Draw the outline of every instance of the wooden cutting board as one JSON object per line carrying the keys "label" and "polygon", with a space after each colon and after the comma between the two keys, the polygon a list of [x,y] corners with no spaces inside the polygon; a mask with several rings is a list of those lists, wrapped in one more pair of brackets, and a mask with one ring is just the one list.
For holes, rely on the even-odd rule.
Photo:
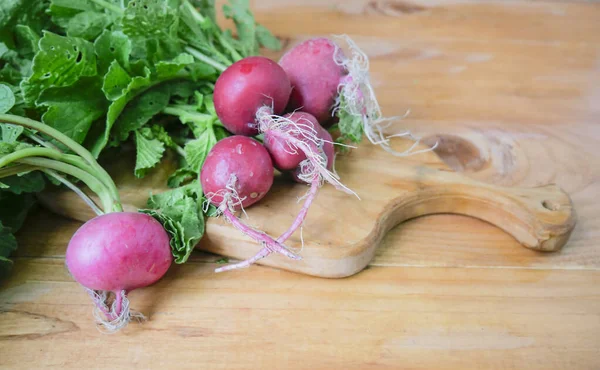
{"label": "wooden cutting board", "polygon": [[[558,187],[552,184],[533,188],[508,188],[482,183],[452,171],[432,153],[425,153],[406,158],[392,156],[378,147],[365,142],[349,154],[337,157],[336,169],[345,185],[354,190],[360,198],[337,191],[330,185],[322,186],[301,231],[304,245],[300,253],[302,261],[294,261],[280,255],[272,255],[260,261],[261,264],[321,277],[340,278],[360,272],[371,261],[381,240],[390,229],[402,222],[412,218],[434,214],[449,213],[471,216],[493,224],[510,234],[525,247],[543,252],[557,251],[565,245],[576,223],[576,217],[570,197]],[[286,230],[302,206],[298,199],[308,190],[308,186],[293,183],[278,175],[271,191],[262,201],[247,210],[248,219],[242,218],[245,222],[276,237]],[[144,179],[136,179],[132,173],[133,163],[129,155],[111,158],[103,164],[115,179],[125,208],[132,211],[145,206],[148,195],[164,191],[167,177],[175,168],[173,161],[168,160]],[[198,248],[221,255],[238,259],[249,258],[261,248],[222,219],[210,218],[207,223],[206,235],[199,243]],[[53,189],[39,196],[43,204],[57,213],[78,220],[85,221],[95,216],[91,210],[71,192]],[[299,249],[302,245],[300,232],[298,231],[286,243],[287,247]]]}

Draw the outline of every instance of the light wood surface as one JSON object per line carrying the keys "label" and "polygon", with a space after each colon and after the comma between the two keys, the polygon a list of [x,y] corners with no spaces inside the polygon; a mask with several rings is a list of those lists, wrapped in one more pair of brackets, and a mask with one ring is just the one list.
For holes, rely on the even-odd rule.
{"label": "light wood surface", "polygon": [[[303,260],[295,261],[281,255],[270,255],[257,263],[316,276],[337,278],[350,276],[364,269],[373,258],[380,243],[390,229],[406,220],[436,214],[460,214],[478,218],[506,231],[525,247],[542,252],[556,252],[566,244],[576,223],[576,212],[568,195],[554,184],[529,188],[501,187],[474,180],[455,172],[426,163],[413,163],[435,155],[431,153],[408,159],[393,156],[365,140],[357,149],[346,155],[338,156],[336,170],[345,185],[354,191],[359,198],[340,192],[330,185],[321,188],[302,227],[285,245],[296,250]],[[291,225],[302,204],[298,202],[308,187],[280,177],[263,200],[245,211],[248,217],[244,221],[276,238]],[[209,218],[204,236],[197,248],[228,257],[247,260],[263,247],[238,231],[223,218]],[[152,175],[140,180],[134,177],[131,170],[134,163],[118,159],[115,167],[107,166],[108,173],[114,173],[125,209],[145,208],[148,194],[166,191],[167,173],[162,167]],[[55,212],[70,218],[86,221],[96,216],[90,208],[70,190],[61,188],[41,195],[43,205]]]}
{"label": "light wood surface", "polygon": [[149,315],[148,323],[130,325],[123,333],[105,337],[94,329],[88,297],[68,276],[63,260],[66,243],[79,224],[41,211],[32,216],[21,234],[14,275],[0,287],[0,368],[197,369],[276,368],[313,369],[600,369],[600,148],[600,4],[592,2],[562,1],[329,1],[272,0],[253,2],[259,20],[290,44],[313,35],[348,32],[370,55],[375,86],[386,115],[398,115],[412,109],[401,125],[423,136],[439,135],[445,143],[439,153],[446,163],[471,178],[500,186],[533,187],[555,182],[571,196],[579,220],[566,247],[557,253],[540,253],[522,247],[507,233],[473,218],[446,215],[423,217],[405,223],[390,232],[367,269],[347,279],[322,279],[260,266],[229,274],[212,274],[219,256],[197,252],[188,265],[173,267],[164,280],[152,287],[130,293],[133,307]]}

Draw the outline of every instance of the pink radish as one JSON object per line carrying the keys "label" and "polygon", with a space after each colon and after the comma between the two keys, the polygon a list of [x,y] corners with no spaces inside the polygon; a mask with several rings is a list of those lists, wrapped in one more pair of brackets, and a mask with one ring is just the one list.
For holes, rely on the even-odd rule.
{"label": "pink radish", "polygon": [[[270,252],[277,252],[293,259],[301,259],[286,249],[287,248],[263,232],[254,229],[244,224],[233,213],[257,202],[265,196],[272,186],[274,173],[272,162],[268,152],[260,143],[253,139],[244,136],[234,135],[219,141],[210,151],[202,168],[200,179],[203,190],[209,202],[218,208],[218,209],[234,227],[263,245]],[[226,266],[216,271],[218,272],[227,270]]]}
{"label": "pink radish", "polygon": [[[144,317],[140,314],[131,312],[129,308],[129,302],[126,295],[132,290],[152,285],[165,274],[173,260],[170,243],[170,238],[161,224],[151,216],[142,213],[124,212],[115,212],[98,216],[87,222],[78,229],[69,242],[66,253],[66,265],[73,278],[80,284],[88,289],[93,298],[97,308],[96,317],[103,328],[111,333],[125,327],[132,317]],[[114,301],[110,309],[105,303],[108,293],[114,293]]]}
{"label": "pink radish", "polygon": [[267,114],[281,114],[286,107],[291,91],[290,80],[284,70],[273,61],[265,57],[254,56],[245,58],[231,65],[219,77],[215,85],[214,96],[214,101],[216,113],[226,129],[237,135],[254,136],[260,132],[256,123],[257,113],[260,111]]}
{"label": "pink radish", "polygon": [[[329,182],[341,190],[352,192],[341,184],[338,177],[329,170],[327,157],[323,152],[323,139],[318,136],[322,129],[314,117],[308,119],[301,115],[282,117],[278,115],[287,104],[291,90],[289,78],[281,66],[267,58],[261,57],[249,57],[235,63],[222,73],[215,84],[214,97],[217,115],[226,128],[232,132],[252,136],[258,133],[263,133],[268,143],[285,143],[286,147],[281,151],[288,153],[284,156],[276,156],[276,166],[281,169],[294,169],[302,163],[304,170],[300,175],[302,180],[317,186],[324,181]],[[257,256],[240,264],[222,268],[218,271],[245,266],[275,251],[285,253],[286,249],[273,240],[274,245],[261,251]],[[221,182],[214,191],[222,191],[230,197],[232,203],[241,202],[240,198],[231,192],[232,185]],[[215,205],[221,198],[212,196],[211,200]],[[225,213],[226,207],[220,204],[225,216],[231,217]]]}
{"label": "pink radish", "polygon": [[[401,156],[432,150],[433,148],[415,151],[420,139],[414,137],[410,132],[406,132],[387,136],[383,132],[396,117],[384,118],[370,81],[369,70],[369,59],[347,35],[338,37],[347,44],[350,52],[349,58],[338,44],[327,38],[313,38],[300,43],[282,56],[279,63],[289,76],[293,89],[287,110],[300,109],[315,116],[324,127],[330,126],[339,109],[362,120],[362,128],[368,139],[394,155]],[[390,141],[391,137],[408,137],[416,140],[411,148],[403,152],[397,152],[391,148]]]}
{"label": "pink radish", "polygon": [[[302,208],[291,226],[276,240],[280,243],[284,243],[303,223],[320,186],[326,180],[346,191],[351,192],[339,182],[337,176],[329,171],[333,168],[334,152],[332,139],[330,134],[320,126],[315,117],[305,112],[295,112],[275,119],[273,125],[265,131],[265,144],[278,168],[282,170],[292,170],[292,175],[296,181],[310,184],[311,187],[306,197]],[[267,256],[273,252],[265,247],[253,257],[239,263],[220,268],[219,271],[223,271],[246,267]]]}

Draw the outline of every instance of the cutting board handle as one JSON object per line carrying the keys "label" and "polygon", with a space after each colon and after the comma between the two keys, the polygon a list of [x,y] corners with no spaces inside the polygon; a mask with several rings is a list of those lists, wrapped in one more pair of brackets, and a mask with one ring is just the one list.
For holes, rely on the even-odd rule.
{"label": "cutting board handle", "polygon": [[513,188],[496,186],[472,180],[454,173],[438,170],[421,177],[419,186],[408,194],[404,194],[389,205],[388,209],[381,213],[384,219],[386,214],[392,217],[386,222],[390,228],[408,219],[433,214],[449,213],[465,215],[483,220],[500,228],[510,234],[525,247],[540,251],[555,251],[561,249],[566,243],[576,223],[576,215],[570,197],[555,184],[532,188]]}

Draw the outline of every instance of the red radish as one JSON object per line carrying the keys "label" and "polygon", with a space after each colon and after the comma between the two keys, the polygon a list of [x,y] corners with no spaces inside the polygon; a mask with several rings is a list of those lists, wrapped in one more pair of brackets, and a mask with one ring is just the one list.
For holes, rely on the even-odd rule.
{"label": "red radish", "polygon": [[[386,151],[398,156],[404,156],[434,149],[432,148],[413,152],[420,140],[408,132],[387,136],[383,132],[396,117],[384,118],[370,81],[369,70],[369,59],[347,35],[339,37],[347,44],[350,52],[350,57],[346,56],[344,52],[338,44],[327,38],[313,38],[300,43],[282,56],[279,63],[289,76],[293,89],[287,110],[300,109],[314,115],[325,128],[332,123],[337,111],[342,110],[361,119],[364,133],[373,144],[381,145]],[[404,152],[397,152],[392,149],[389,142],[391,137],[408,137],[415,140],[414,145],[408,150]]]}
{"label": "red radish", "polygon": [[217,115],[227,130],[237,135],[254,136],[259,133],[255,118],[262,107],[268,114],[278,114],[282,113],[288,102],[291,90],[291,84],[285,71],[275,62],[265,57],[254,56],[245,58],[233,64],[222,73],[217,80],[214,91],[214,102]]}
{"label": "red radish", "polygon": [[[239,230],[265,246],[269,253],[274,252],[280,253],[292,259],[301,259],[289,251],[286,247],[263,232],[254,229],[244,224],[234,215],[235,211],[254,204],[265,196],[272,186],[274,173],[272,162],[268,152],[260,143],[253,139],[244,136],[234,135],[219,141],[210,151],[202,168],[200,178],[201,184],[208,201],[212,204]],[[217,270],[219,272],[229,269],[225,267]]]}
{"label": "red radish", "polygon": [[326,38],[313,38],[298,45],[282,56],[279,63],[287,73],[293,88],[287,110],[300,109],[315,116],[325,126],[331,121],[332,113],[338,93],[338,88],[340,81],[347,73],[344,67],[335,62],[334,57],[337,47],[332,41]]}
{"label": "red radish", "polygon": [[[265,134],[264,141],[264,145],[270,153],[276,168],[283,171],[295,170],[306,157],[304,152],[290,148],[290,144],[270,131]],[[324,139],[323,148],[327,155],[328,159],[334,155],[334,149],[331,135],[322,127],[314,116],[308,113],[301,111],[285,114],[283,117],[295,123],[299,129],[289,134],[296,139],[303,140],[303,133],[312,133],[321,139]],[[332,157],[328,162],[327,167],[330,171],[333,164]]]}
{"label": "red radish", "polygon": [[[339,182],[337,176],[329,171],[333,168],[334,153],[333,144],[331,136],[317,121],[315,117],[305,112],[294,112],[278,118],[265,130],[265,145],[280,170],[292,170],[292,176],[299,182],[309,183],[311,187],[306,197],[302,208],[291,226],[276,241],[283,244],[303,223],[320,186],[325,180],[346,191],[351,192]],[[253,258],[221,268],[217,271],[223,271],[246,267],[267,256],[271,253],[268,247],[264,247]]]}
{"label": "red radish", "polygon": [[[131,312],[126,294],[132,290],[152,285],[165,274],[173,260],[170,243],[170,238],[161,224],[149,215],[131,212],[115,212],[98,216],[87,222],[78,229],[69,242],[66,253],[66,265],[73,278],[90,292],[98,309],[106,318],[102,318],[96,311],[96,316],[102,326],[111,333],[127,325],[132,318],[142,314]],[[115,299],[110,309],[105,303],[109,292],[114,293]]]}

